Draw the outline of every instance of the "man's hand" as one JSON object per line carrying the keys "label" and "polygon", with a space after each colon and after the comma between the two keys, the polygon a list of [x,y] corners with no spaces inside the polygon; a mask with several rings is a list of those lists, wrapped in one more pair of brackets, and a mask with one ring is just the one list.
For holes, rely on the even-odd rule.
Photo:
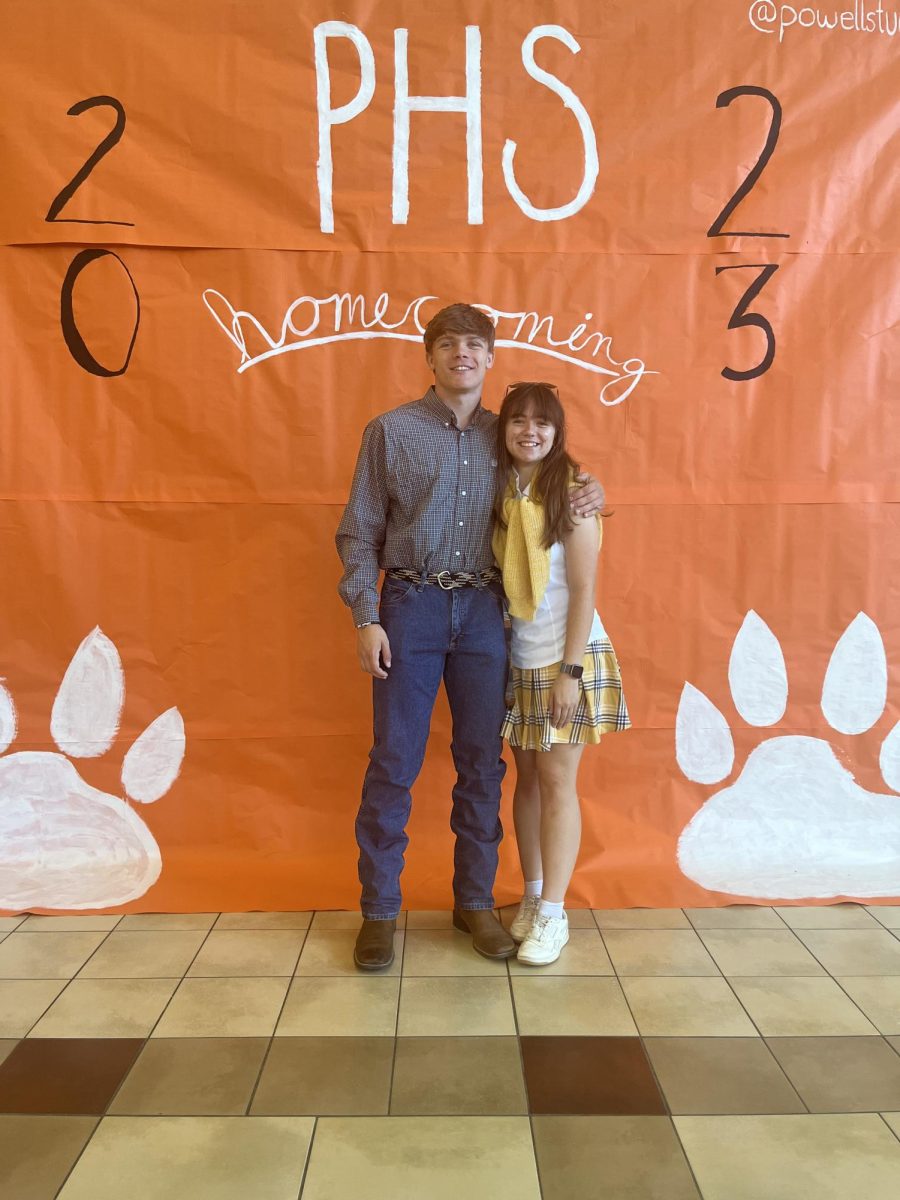
{"label": "man's hand", "polygon": [[603,510],[605,504],[605,494],[603,486],[588,473],[583,472],[576,477],[576,483],[581,485],[577,490],[573,490],[570,494],[570,505],[577,516],[592,517]]}
{"label": "man's hand", "polygon": [[357,630],[357,648],[360,665],[363,671],[379,679],[387,679],[387,670],[391,664],[391,654],[389,640],[383,627],[379,623],[374,623]]}

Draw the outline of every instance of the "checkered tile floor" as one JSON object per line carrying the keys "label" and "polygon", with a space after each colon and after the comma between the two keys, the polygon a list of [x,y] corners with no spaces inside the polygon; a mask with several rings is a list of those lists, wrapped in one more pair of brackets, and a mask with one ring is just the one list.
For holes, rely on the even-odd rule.
{"label": "checkered tile floor", "polygon": [[900,907],[840,905],[824,907],[571,911],[571,942],[556,965],[535,969],[481,959],[444,912],[413,912],[399,924],[396,963],[382,975],[363,976],[351,965],[358,915],[335,912],[0,918],[0,1195],[15,1200],[168,1200],[186,1194],[201,1200],[539,1200],[795,1200],[804,1195],[823,1200],[894,1200],[900,1193]]}

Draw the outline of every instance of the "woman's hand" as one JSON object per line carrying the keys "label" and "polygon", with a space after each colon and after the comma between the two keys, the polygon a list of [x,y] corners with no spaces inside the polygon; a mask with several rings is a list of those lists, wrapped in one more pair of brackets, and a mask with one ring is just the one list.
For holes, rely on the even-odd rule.
{"label": "woman's hand", "polygon": [[581,486],[570,492],[570,505],[577,516],[589,517],[601,512],[605,504],[605,492],[603,486],[589,474],[583,472],[575,477],[575,482]]}
{"label": "woman's hand", "polygon": [[560,674],[554,683],[551,690],[549,711],[551,724],[555,729],[561,729],[571,722],[580,697],[580,685],[579,681],[566,674]]}

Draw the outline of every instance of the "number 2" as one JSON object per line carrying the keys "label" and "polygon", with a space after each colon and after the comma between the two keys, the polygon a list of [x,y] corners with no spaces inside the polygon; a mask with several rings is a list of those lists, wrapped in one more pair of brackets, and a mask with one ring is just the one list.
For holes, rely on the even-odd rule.
{"label": "number 2", "polygon": [[760,96],[767,100],[772,109],[772,118],[764,147],[757,161],[737,190],[713,222],[707,233],[708,237],[728,236],[739,237],[771,237],[788,238],[790,234],[741,231],[727,231],[723,229],[725,223],[757,182],[775,149],[782,121],[782,107],[776,96],[768,89],[751,85],[742,85],[724,91],[717,97],[716,108],[728,107],[738,97],[747,95]]}
{"label": "number 2", "polygon": [[120,101],[114,97],[106,95],[98,95],[75,103],[68,109],[68,115],[77,116],[91,108],[106,106],[110,107],[116,112],[116,121],[114,127],[100,143],[68,184],[63,187],[52,202],[45,218],[47,222],[61,221],[75,223],[108,224],[124,226],[134,226],[133,221],[93,220],[74,218],[60,218],[59,213],[101,160],[120,140],[124,132],[126,117],[124,108]]}

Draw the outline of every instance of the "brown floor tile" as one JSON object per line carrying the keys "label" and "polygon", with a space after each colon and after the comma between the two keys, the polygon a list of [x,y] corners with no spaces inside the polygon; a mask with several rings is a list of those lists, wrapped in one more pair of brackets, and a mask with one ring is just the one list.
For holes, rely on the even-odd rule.
{"label": "brown floor tile", "polygon": [[395,1058],[390,1110],[392,1115],[508,1115],[528,1113],[518,1041],[515,1037],[423,1037],[399,1039]]}
{"label": "brown floor tile", "polygon": [[117,927],[117,931],[207,931],[212,928],[218,913],[188,913],[164,914],[142,913],[125,915]]}
{"label": "brown floor tile", "polygon": [[766,928],[785,929],[784,923],[778,915],[771,907],[758,905],[730,905],[716,908],[686,908],[684,911],[695,929],[755,929]]}
{"label": "brown floor tile", "polygon": [[523,1037],[521,1041],[524,1070],[531,1113],[652,1115],[665,1113],[665,1106],[639,1039],[626,1037]]}
{"label": "brown floor tile", "polygon": [[0,1037],[23,1037],[66,986],[66,980],[29,979],[25,980],[0,980]]}
{"label": "brown floor tile", "polygon": [[303,1200],[461,1200],[539,1200],[540,1194],[528,1117],[388,1117],[378,1118],[324,1118],[319,1120],[303,1191]]}
{"label": "brown floor tile", "polygon": [[603,929],[604,940],[617,974],[635,976],[718,976],[720,972],[696,932],[690,929],[661,930],[641,929]]}
{"label": "brown floor tile", "polygon": [[787,925],[794,929],[878,929],[876,921],[861,904],[840,903],[813,906],[776,906],[775,911],[780,915]]}
{"label": "brown floor tile", "polygon": [[47,933],[21,933],[17,931],[7,936],[0,946],[0,978],[11,979],[70,979],[94,952],[107,935],[101,932]]}
{"label": "brown floor tile", "polygon": [[141,1039],[38,1039],[22,1041],[0,1067],[0,1112],[28,1114],[99,1114],[104,1111],[120,1083],[132,1065],[143,1043]]}
{"label": "brown floor tile", "polygon": [[158,1117],[114,1117],[103,1119],[61,1192],[59,1200],[182,1200],[297,1200],[314,1125],[310,1118]]}
{"label": "brown floor tile", "polygon": [[837,977],[837,981],[882,1034],[891,1035],[900,1034],[900,976],[846,976],[842,975]]}
{"label": "brown floor tile", "polygon": [[808,951],[795,933],[786,928],[779,930],[711,929],[700,930],[700,937],[725,976],[789,976],[793,977],[825,975],[824,969]]}
{"label": "brown floor tile", "polygon": [[646,1048],[672,1114],[739,1114],[804,1112],[804,1106],[761,1038],[682,1038],[646,1038]]}
{"label": "brown floor tile", "polygon": [[111,1115],[238,1115],[244,1113],[250,1100],[269,1042],[267,1038],[216,1038],[180,1039],[154,1039],[147,1042],[108,1109]]}
{"label": "brown floor tile", "polygon": [[12,1200],[53,1200],[67,1175],[97,1124],[97,1118],[88,1116],[0,1116],[0,1194]]}
{"label": "brown floor tile", "polygon": [[705,1200],[847,1200],[858,1196],[870,1200],[896,1200],[900,1165],[900,1144],[878,1115],[823,1115],[678,1117],[674,1122]]}
{"label": "brown floor tile", "polygon": [[180,982],[176,979],[76,979],[71,982],[29,1033],[29,1038],[131,1038],[148,1036]]}
{"label": "brown floor tile", "polygon": [[701,1200],[670,1119],[660,1116],[545,1116],[533,1116],[532,1125],[544,1200]]}
{"label": "brown floor tile", "polygon": [[306,935],[304,930],[214,930],[210,932],[187,971],[188,977],[265,977],[292,976]]}
{"label": "brown floor tile", "polygon": [[853,976],[874,975],[883,976],[900,975],[900,941],[885,929],[868,930],[803,930],[797,934],[808,948],[831,974]]}
{"label": "brown floor tile", "polygon": [[900,1109],[900,1058],[881,1037],[787,1037],[768,1039],[768,1045],[811,1112],[868,1112]]}
{"label": "brown floor tile", "polygon": [[18,1043],[18,1039],[2,1039],[0,1042],[0,1065],[6,1059]]}
{"label": "brown floor tile", "polygon": [[251,1108],[252,1115],[379,1115],[388,1113],[394,1045],[392,1039],[379,1037],[369,1038],[275,1038],[268,1055]]}
{"label": "brown floor tile", "polygon": [[116,930],[109,934],[103,943],[81,970],[80,978],[173,978],[183,976],[206,935],[201,931],[122,932]]}

